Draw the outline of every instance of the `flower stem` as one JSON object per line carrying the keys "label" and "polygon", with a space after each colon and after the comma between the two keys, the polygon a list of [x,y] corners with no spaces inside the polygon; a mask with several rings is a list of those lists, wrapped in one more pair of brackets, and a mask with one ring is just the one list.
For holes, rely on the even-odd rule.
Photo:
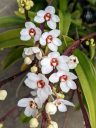
{"label": "flower stem", "polygon": [[0,122],[2,122],[15,111],[16,111],[18,107],[16,106],[15,106],[7,112],[4,116],[0,118]]}
{"label": "flower stem", "polygon": [[96,37],[96,33],[91,33],[93,34],[90,34],[82,38],[75,41],[65,50],[64,55],[71,55],[75,49],[79,47],[81,43],[82,43],[87,40],[93,37]]}
{"label": "flower stem", "polygon": [[28,15],[28,10],[25,9],[25,15],[26,21],[30,21],[30,19]]}
{"label": "flower stem", "polygon": [[77,94],[80,105],[83,116],[85,124],[85,127],[87,128],[91,128],[90,122],[89,119],[88,114],[82,100],[81,92],[79,88],[77,90]]}

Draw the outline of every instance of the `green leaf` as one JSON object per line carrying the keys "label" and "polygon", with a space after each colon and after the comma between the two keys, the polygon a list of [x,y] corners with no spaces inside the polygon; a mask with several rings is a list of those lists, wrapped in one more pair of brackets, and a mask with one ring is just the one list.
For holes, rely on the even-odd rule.
{"label": "green leaf", "polygon": [[28,117],[26,116],[22,113],[21,112],[20,119],[22,123],[26,123],[29,122],[32,117]]}
{"label": "green leaf", "polygon": [[65,35],[63,37],[62,46],[59,47],[59,52],[62,53],[63,53],[66,48],[74,41],[73,39]]}
{"label": "green leaf", "polygon": [[[21,14],[19,11],[15,11],[15,15],[25,20],[25,14]],[[37,14],[35,12],[29,11],[28,14],[32,21],[34,18],[34,16]]]}
{"label": "green leaf", "polygon": [[22,58],[22,54],[24,47],[18,47],[16,48],[12,48],[9,53],[8,53],[6,57],[3,61],[3,65],[4,69],[8,68],[9,67],[13,64],[15,63]]}
{"label": "green leaf", "polygon": [[60,19],[59,28],[61,32],[61,35],[68,35],[69,28],[71,23],[71,17],[70,13],[63,13],[60,9],[59,14]]}
{"label": "green leaf", "polygon": [[96,0],[86,0],[88,1],[92,4],[94,5],[96,2]]}
{"label": "green leaf", "polygon": [[59,3],[60,9],[63,13],[64,12],[67,10],[67,0],[59,0]]}
{"label": "green leaf", "polygon": [[75,52],[75,54],[78,58],[79,60],[79,64],[76,69],[76,72],[80,81],[83,92],[88,106],[89,115],[92,128],[96,128],[96,71],[92,63],[85,54],[78,50]]}
{"label": "green leaf", "polygon": [[20,38],[20,33],[21,29],[19,28],[20,29],[16,29],[10,30],[6,32],[1,33],[0,36],[0,48],[8,48],[21,45],[32,46],[33,44],[33,39],[32,39],[29,41],[21,41]]}
{"label": "green leaf", "polygon": [[24,24],[24,20],[21,19],[17,17],[13,16],[8,16],[10,17],[1,17],[0,20],[0,27],[7,27],[18,26],[22,26]]}
{"label": "green leaf", "polygon": [[95,56],[96,50],[96,46],[95,45],[91,45],[90,43],[89,47],[90,51],[90,55],[91,61]]}

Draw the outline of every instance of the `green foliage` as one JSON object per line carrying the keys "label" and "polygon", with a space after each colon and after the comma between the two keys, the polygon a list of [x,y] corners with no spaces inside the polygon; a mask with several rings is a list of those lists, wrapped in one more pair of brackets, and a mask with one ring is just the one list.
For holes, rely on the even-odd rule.
{"label": "green foliage", "polygon": [[20,116],[20,121],[23,123],[25,123],[29,122],[32,117],[26,117],[22,112]]}
{"label": "green foliage", "polygon": [[22,26],[24,24],[24,20],[22,20],[22,19],[15,16],[11,16],[7,17],[0,17],[0,26],[1,28],[6,27],[18,26]]}
{"label": "green foliage", "polygon": [[30,41],[21,41],[20,38],[20,30],[22,29],[18,28],[20,29],[14,29],[4,32],[0,34],[0,48],[8,48],[16,46],[21,46],[19,45],[23,46],[22,45],[28,46],[32,46],[33,42],[32,38]]}
{"label": "green foliage", "polygon": [[22,58],[22,54],[24,47],[15,47],[17,48],[12,48],[3,61],[3,65],[4,69],[5,69],[11,66],[11,65],[15,63]]}
{"label": "green foliage", "polygon": [[95,70],[93,65],[86,55],[80,51],[76,51],[75,54],[78,58],[79,60],[79,64],[77,68],[76,67],[76,72],[80,81],[81,85],[81,87],[83,91],[88,107],[88,108],[90,119],[91,124],[92,128],[96,128],[96,70]]}

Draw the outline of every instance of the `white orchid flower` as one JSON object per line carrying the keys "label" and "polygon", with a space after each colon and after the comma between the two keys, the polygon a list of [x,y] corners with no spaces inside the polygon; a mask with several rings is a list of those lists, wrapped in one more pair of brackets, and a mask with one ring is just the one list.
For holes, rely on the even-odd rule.
{"label": "white orchid flower", "polygon": [[56,23],[60,21],[60,18],[56,15],[55,14],[55,8],[52,6],[48,6],[44,9],[46,10],[41,10],[37,12],[37,16],[35,16],[34,21],[38,23],[42,23],[46,21],[47,21],[47,23],[48,27],[52,29],[56,29]]}
{"label": "white orchid flower", "polygon": [[34,37],[34,40],[35,42],[39,40],[41,36],[41,30],[37,27],[36,27],[34,23],[30,22],[26,22],[25,24],[25,28],[21,30],[20,35],[21,35],[20,39],[24,41],[28,41],[29,40],[33,37]]}
{"label": "white orchid flower", "polygon": [[57,106],[59,111],[62,112],[66,112],[67,110],[67,106],[71,106],[74,107],[74,104],[69,101],[62,99],[56,99],[53,103],[57,105],[55,106]]}
{"label": "white orchid flower", "polygon": [[58,70],[62,70],[60,71],[64,70],[69,71],[68,65],[67,65],[66,61],[68,61],[68,57],[67,56],[63,56],[63,54],[61,57],[59,52],[58,52],[52,52],[48,54],[48,57],[43,58],[41,61],[41,67],[42,65],[41,70],[43,74],[49,74],[52,70],[56,68]]}
{"label": "white orchid flower", "polygon": [[51,93],[51,87],[49,85],[49,81],[48,80],[44,75],[40,74],[36,75],[38,74],[32,73],[31,72],[27,74],[28,78],[26,78],[25,82],[26,86],[27,86],[32,89],[37,90],[37,96],[41,99],[42,103],[44,103],[48,97],[50,94],[51,96],[52,91]]}
{"label": "white orchid flower", "polygon": [[69,67],[69,69],[75,69],[79,63],[79,62],[77,57],[73,55],[72,55],[70,56],[69,57],[69,61],[67,63]]}
{"label": "white orchid flower", "polygon": [[37,96],[34,100],[31,98],[24,98],[18,101],[18,106],[21,107],[25,107],[25,109],[24,114],[29,117],[32,116],[33,116],[33,117],[37,115],[38,111],[38,108],[39,110],[42,106],[42,104],[39,98]]}
{"label": "white orchid flower", "polygon": [[51,32],[44,32],[41,37],[40,40],[40,44],[43,46],[47,45],[50,50],[53,51],[57,51],[58,50],[58,46],[61,46],[62,44],[61,40],[58,38],[57,38],[60,34],[60,30],[56,29],[53,30],[49,31]]}
{"label": "white orchid flower", "polygon": [[77,76],[70,72],[62,71],[58,71],[57,73],[53,73],[49,78],[49,81],[53,83],[56,83],[60,81],[60,87],[62,91],[66,93],[71,89],[75,90],[77,88],[76,84],[73,80],[77,79]]}
{"label": "white orchid flower", "polygon": [[27,64],[31,64],[34,59],[35,55],[36,57],[39,61],[42,57],[42,53],[41,50],[37,47],[30,47],[28,48],[24,48],[23,55],[22,53],[23,58],[25,58],[24,62]]}

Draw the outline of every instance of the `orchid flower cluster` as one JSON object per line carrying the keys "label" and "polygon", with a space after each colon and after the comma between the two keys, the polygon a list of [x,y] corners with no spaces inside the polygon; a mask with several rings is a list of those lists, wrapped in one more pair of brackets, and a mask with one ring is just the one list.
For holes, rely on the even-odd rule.
{"label": "orchid flower cluster", "polygon": [[48,117],[48,123],[47,128],[58,128],[58,124],[56,122],[52,121],[50,115],[54,115],[57,111],[57,109],[61,112],[66,112],[67,110],[67,106],[71,106],[75,107],[73,103],[67,100],[65,100],[65,98],[64,94],[68,93],[71,89],[74,90],[77,88],[76,84],[73,80],[77,79],[77,76],[71,72],[70,71],[70,70],[75,69],[78,63],[79,63],[77,57],[73,55],[69,56],[61,55],[58,51],[58,47],[62,45],[62,41],[59,38],[60,32],[61,31],[56,28],[56,23],[60,22],[60,18],[55,14],[55,8],[52,6],[48,6],[44,9],[46,10],[41,10],[37,12],[37,14],[34,19],[34,21],[41,24],[42,23],[46,22],[48,27],[52,30],[48,32],[49,31],[42,32],[40,28],[38,28],[35,24],[30,21],[25,23],[25,28],[22,29],[20,33],[20,39],[24,41],[27,41],[34,37],[34,42],[35,42],[33,47],[24,48],[23,54],[24,62],[27,65],[35,64],[31,67],[31,71],[28,73],[26,78],[24,82],[27,87],[31,89],[31,93],[32,97],[28,98],[24,98],[18,101],[18,106],[20,107],[24,107],[25,109],[24,114],[28,117],[32,116],[33,117],[30,121],[30,128],[37,128],[39,125],[38,118],[40,114],[45,109],[46,113]]}

